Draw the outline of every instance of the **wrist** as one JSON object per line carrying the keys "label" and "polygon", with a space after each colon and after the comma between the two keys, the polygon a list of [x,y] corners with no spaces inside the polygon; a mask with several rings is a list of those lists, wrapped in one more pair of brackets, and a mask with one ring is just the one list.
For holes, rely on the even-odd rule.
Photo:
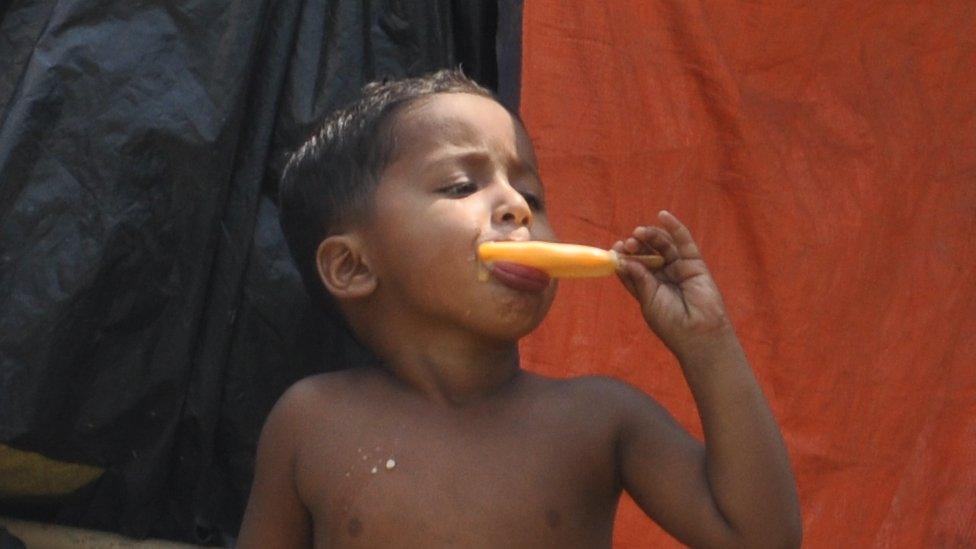
{"label": "wrist", "polygon": [[744,358],[744,352],[732,325],[727,321],[720,326],[689,339],[678,349],[671,349],[683,367],[696,367],[700,365],[709,365],[719,362]]}

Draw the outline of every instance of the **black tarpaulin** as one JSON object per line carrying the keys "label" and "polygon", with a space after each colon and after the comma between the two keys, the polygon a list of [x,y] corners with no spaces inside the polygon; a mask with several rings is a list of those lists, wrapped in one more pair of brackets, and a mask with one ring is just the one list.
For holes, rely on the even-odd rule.
{"label": "black tarpaulin", "polygon": [[247,494],[258,430],[276,397],[296,379],[356,361],[356,353],[308,303],[277,226],[276,178],[284,153],[299,144],[316,119],[347,100],[367,81],[461,65],[470,76],[500,91],[510,104],[518,101],[520,0],[434,0],[422,2],[387,0],[84,2],[40,0],[0,7],[0,442],[55,459],[105,468],[98,481],[65,499],[3,500],[0,511],[127,533],[218,543],[235,533]]}

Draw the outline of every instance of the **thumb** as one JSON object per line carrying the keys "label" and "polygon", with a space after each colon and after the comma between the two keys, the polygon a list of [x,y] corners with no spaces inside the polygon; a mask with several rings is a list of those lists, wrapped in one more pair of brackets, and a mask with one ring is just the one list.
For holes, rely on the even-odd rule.
{"label": "thumb", "polygon": [[[626,262],[621,262],[617,270],[616,275],[625,288],[635,299],[639,299],[638,295],[631,276],[627,275],[625,270]],[[618,240],[611,248],[614,251],[618,253],[618,258],[623,252],[623,242]]]}
{"label": "thumb", "polygon": [[643,304],[649,304],[651,300],[658,288],[660,283],[654,275],[645,266],[634,260],[627,260],[625,255],[621,267],[622,277],[629,281],[628,287],[632,288],[632,292],[639,301]]}

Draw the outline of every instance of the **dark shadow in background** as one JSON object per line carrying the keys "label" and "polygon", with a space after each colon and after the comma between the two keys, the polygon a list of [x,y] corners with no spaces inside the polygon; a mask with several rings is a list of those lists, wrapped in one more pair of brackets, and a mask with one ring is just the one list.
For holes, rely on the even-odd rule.
{"label": "dark shadow in background", "polygon": [[257,436],[264,418],[279,394],[298,378],[358,362],[359,353],[307,300],[277,225],[276,182],[283,154],[302,140],[318,117],[350,99],[365,81],[458,66],[517,106],[520,68],[521,0],[295,0],[128,2],[0,2],[0,442],[62,460],[105,467],[101,480],[68,498],[20,508],[8,500],[0,511],[40,520],[203,543],[223,543],[236,533],[249,487]]}

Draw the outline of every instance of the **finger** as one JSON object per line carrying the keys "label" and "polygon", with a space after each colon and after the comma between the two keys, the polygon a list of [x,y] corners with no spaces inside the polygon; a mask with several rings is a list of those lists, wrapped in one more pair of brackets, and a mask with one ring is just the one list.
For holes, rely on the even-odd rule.
{"label": "finger", "polygon": [[633,295],[642,303],[649,303],[653,296],[657,290],[660,283],[656,276],[640,263],[632,260],[624,260],[622,266],[623,276],[629,278],[633,286]]}
{"label": "finger", "polygon": [[694,278],[701,275],[708,275],[708,270],[703,260],[698,259],[683,259],[667,266],[659,271],[665,271],[668,280],[679,285],[690,279]]}
{"label": "finger", "polygon": [[[617,273],[618,278],[625,287],[625,288],[634,298],[638,298],[636,287],[634,285],[633,279],[624,269],[620,269]],[[624,250],[624,242],[619,240],[610,248],[620,255],[625,255]]]}
{"label": "finger", "polygon": [[655,271],[656,278],[660,283],[679,282],[706,271],[701,258],[689,257],[684,257],[678,249],[671,234],[661,227],[645,227],[638,231],[638,236],[649,246],[658,251],[665,259],[664,267]]}
{"label": "finger", "polygon": [[670,235],[681,257],[687,259],[701,259],[700,251],[691,234],[685,225],[672,214],[666,210],[661,210],[658,215],[660,222]]}
{"label": "finger", "polygon": [[623,243],[623,249],[624,253],[631,254],[638,254],[642,252],[642,245],[643,243],[634,236],[630,236]]}
{"label": "finger", "polygon": [[670,234],[664,230],[658,227],[638,227],[635,231],[635,237],[643,244],[645,248],[653,251],[664,257],[666,264],[674,262],[681,257],[677,247],[676,247]]}

